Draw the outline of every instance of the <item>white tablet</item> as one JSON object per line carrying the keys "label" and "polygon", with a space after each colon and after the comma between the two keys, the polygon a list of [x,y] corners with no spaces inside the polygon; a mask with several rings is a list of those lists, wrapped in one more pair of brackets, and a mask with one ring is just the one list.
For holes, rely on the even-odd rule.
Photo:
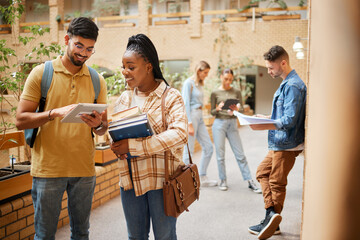
{"label": "white tablet", "polygon": [[76,107],[67,114],[61,121],[63,123],[84,123],[80,117],[83,114],[88,114],[90,115],[94,112],[92,111],[96,111],[99,113],[103,112],[108,106],[108,104],[99,104],[83,103],[79,103]]}

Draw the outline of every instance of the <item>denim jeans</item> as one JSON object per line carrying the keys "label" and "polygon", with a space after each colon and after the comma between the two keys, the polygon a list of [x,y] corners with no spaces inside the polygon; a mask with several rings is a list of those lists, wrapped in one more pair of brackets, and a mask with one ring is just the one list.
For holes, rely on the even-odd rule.
{"label": "denim jeans", "polygon": [[[195,138],[196,138],[202,148],[202,153],[200,162],[199,173],[200,176],[205,176],[213,153],[213,148],[212,143],[203,119],[202,110],[200,109],[192,109],[191,114],[192,123],[194,130],[194,136],[188,136],[188,143],[190,150],[192,156],[194,152]],[[189,164],[189,159],[187,146],[185,146],[183,156],[183,160],[185,164]]]}
{"label": "denim jeans", "polygon": [[219,176],[220,180],[226,180],[225,157],[225,138],[227,138],[234,154],[244,180],[250,180],[252,179],[249,167],[243,149],[240,137],[237,126],[237,119],[215,119],[212,127],[214,143],[215,145]]}
{"label": "denim jeans", "polygon": [[176,218],[172,217],[166,216],[164,211],[163,194],[163,189],[149,191],[143,195],[136,197],[133,189],[125,191],[121,187],[121,199],[126,220],[129,240],[145,240],[149,239],[150,225],[150,218],[152,221],[153,231],[156,240],[177,240],[176,231]]}
{"label": "denim jeans", "polygon": [[96,178],[95,176],[92,177],[72,177],[50,178],[45,178],[33,177],[32,194],[34,209],[34,217],[35,235],[34,240],[51,240],[55,239],[55,235],[57,228],[59,216],[61,209],[63,195],[66,190],[68,198],[68,210],[70,222],[71,234],[71,240],[81,240],[89,239],[89,221],[93,195],[95,186]]}

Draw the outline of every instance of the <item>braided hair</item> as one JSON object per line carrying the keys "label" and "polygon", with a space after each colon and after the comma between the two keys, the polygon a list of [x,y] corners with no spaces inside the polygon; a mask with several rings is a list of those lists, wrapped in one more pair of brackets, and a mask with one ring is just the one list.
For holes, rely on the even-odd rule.
{"label": "braided hair", "polygon": [[157,52],[155,47],[151,41],[146,35],[142,34],[138,34],[130,37],[128,40],[126,51],[131,51],[135,52],[141,56],[146,62],[150,62],[152,66],[153,70],[154,78],[157,79],[162,79],[168,85],[169,85],[164,78],[160,68],[159,60]]}

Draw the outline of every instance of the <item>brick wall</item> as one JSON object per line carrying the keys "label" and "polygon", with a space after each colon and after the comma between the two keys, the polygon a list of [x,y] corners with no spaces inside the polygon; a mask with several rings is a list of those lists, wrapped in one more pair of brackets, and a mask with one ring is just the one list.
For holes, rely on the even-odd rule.
{"label": "brick wall", "polygon": [[[201,36],[191,37],[192,29],[190,24],[179,25],[149,26],[145,30],[138,27],[100,28],[99,35],[96,45],[96,52],[88,61],[88,65],[96,64],[113,70],[122,66],[122,56],[125,50],[129,36],[142,32],[146,32],[156,46],[160,60],[190,59],[191,63],[191,71],[198,61],[203,59],[209,62],[214,70],[219,60],[219,46],[215,46],[215,39],[219,37],[220,23],[201,23]],[[306,77],[306,52],[304,61],[296,59],[296,53],[291,50],[296,36],[304,38],[308,36],[308,20],[295,20],[256,21],[254,31],[253,26],[251,21],[241,22],[230,22],[224,23],[228,29],[227,33],[232,40],[225,55],[226,57],[225,61],[236,62],[239,56],[247,56],[254,60],[254,64],[264,66],[262,55],[266,51],[272,46],[276,44],[284,46],[288,52],[290,57],[291,66],[296,69],[301,78],[305,81]],[[23,48],[17,48],[17,55],[20,59],[31,48],[36,44],[31,44]],[[50,42],[52,38],[49,34],[36,38],[35,43],[44,42]],[[64,31],[59,31],[59,44],[64,45],[63,37],[67,33]],[[0,39],[6,39],[11,42],[11,35],[0,35]],[[215,76],[215,71],[210,71],[209,77]],[[21,33],[20,36],[30,36],[30,33]],[[305,47],[308,41],[303,41]]]}
{"label": "brick wall", "polygon": [[[26,240],[33,239],[35,231],[34,228],[34,210],[31,195],[29,194],[7,203],[0,205],[0,239],[7,240]],[[120,194],[120,189],[118,184],[119,180],[119,170],[116,162],[103,167],[96,167],[96,183],[92,209],[96,208],[111,199]],[[69,220],[67,208],[67,195],[65,192],[62,202],[62,209],[59,217],[58,228],[68,224]]]}

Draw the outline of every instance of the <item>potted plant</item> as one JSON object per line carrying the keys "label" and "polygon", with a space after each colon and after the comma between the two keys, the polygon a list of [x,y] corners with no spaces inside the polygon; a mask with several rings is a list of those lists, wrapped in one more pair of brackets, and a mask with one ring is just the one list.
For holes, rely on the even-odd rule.
{"label": "potted plant", "polygon": [[[261,2],[268,2],[267,8],[274,7],[278,7],[284,10],[288,10],[288,6],[284,0],[250,0],[248,4],[249,5],[247,5],[237,11],[241,12],[252,7],[257,6]],[[302,15],[290,12],[285,13],[287,14],[270,15],[262,14],[262,19],[265,21],[274,20],[293,19],[300,19]],[[299,0],[298,5],[299,7],[303,7],[305,3],[305,0]]]}
{"label": "potted plant", "polygon": [[[23,132],[16,132],[16,128],[14,122],[16,109],[26,79],[32,67],[36,66],[39,62],[43,62],[45,56],[48,60],[52,54],[58,54],[62,52],[59,44],[48,44],[41,42],[37,45],[31,48],[26,46],[40,36],[49,33],[49,28],[43,28],[39,26],[32,26],[30,27],[23,27],[31,33],[31,36],[19,36],[19,46],[25,49],[30,49],[28,53],[23,56],[17,56],[11,46],[5,39],[0,40],[0,111],[1,120],[0,118],[0,151],[8,151],[8,148],[24,146]],[[0,11],[4,13],[6,18],[10,23],[14,23],[15,19],[20,17],[24,10],[23,5],[19,4],[18,6],[9,4],[9,7],[0,6]],[[25,154],[27,159],[30,159],[30,153],[29,149],[25,147]],[[19,160],[19,155],[15,157]]]}

